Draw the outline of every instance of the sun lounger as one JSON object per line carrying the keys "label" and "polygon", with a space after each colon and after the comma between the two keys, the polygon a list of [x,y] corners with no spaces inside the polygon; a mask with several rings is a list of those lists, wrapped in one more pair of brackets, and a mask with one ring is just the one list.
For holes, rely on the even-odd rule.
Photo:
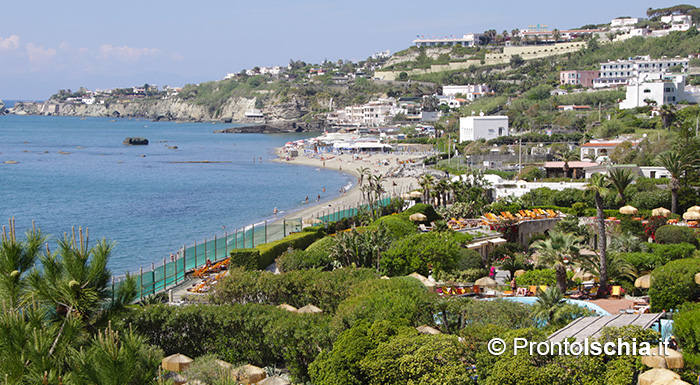
{"label": "sun lounger", "polygon": [[613,298],[617,297],[619,300],[621,297],[621,286],[613,286],[612,289],[611,297]]}

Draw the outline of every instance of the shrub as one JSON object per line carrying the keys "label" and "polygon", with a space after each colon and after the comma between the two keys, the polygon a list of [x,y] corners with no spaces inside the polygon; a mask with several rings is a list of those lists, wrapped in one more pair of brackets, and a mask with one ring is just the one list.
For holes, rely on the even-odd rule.
{"label": "shrub", "polygon": [[658,256],[663,263],[664,264],[677,259],[688,258],[692,257],[696,249],[693,245],[688,243],[668,244],[663,244],[649,243],[648,245],[654,255]]}
{"label": "shrub", "polygon": [[668,264],[657,268],[651,273],[652,282],[649,292],[653,312],[658,312],[664,309],[675,309],[683,303],[687,301],[694,301],[700,297],[700,286],[694,282],[694,275],[700,271],[700,259],[690,258],[686,258],[669,262]]}
{"label": "shrub", "polygon": [[306,251],[310,253],[320,253],[328,255],[332,252],[331,248],[334,242],[334,236],[327,236],[317,240],[308,247]]}
{"label": "shrub", "polygon": [[664,244],[672,244],[687,243],[696,246],[698,244],[695,230],[692,228],[683,226],[665,225],[659,228],[655,233],[655,239],[657,243]]}
{"label": "shrub", "polygon": [[486,268],[485,267],[483,259],[479,253],[473,250],[467,249],[463,249],[461,252],[461,256],[458,261],[455,268],[457,270],[482,269]]}
{"label": "shrub", "polygon": [[663,265],[668,261],[665,261],[656,254],[639,252],[634,252],[632,253],[619,253],[620,258],[635,267],[637,271],[641,273],[653,270],[658,267]]}
{"label": "shrub", "polygon": [[406,219],[408,219],[412,214],[419,213],[426,215],[428,223],[434,221],[441,219],[440,215],[436,212],[432,205],[420,203],[418,203],[402,213],[398,215]]}
{"label": "shrub", "polygon": [[644,232],[644,227],[641,221],[625,217],[620,218],[620,229],[621,233],[629,232],[642,239],[646,239],[645,230]]}
{"label": "shrub", "polygon": [[255,248],[259,250],[260,256],[258,262],[258,269],[264,269],[275,261],[275,259],[290,248],[304,250],[320,237],[324,234],[320,232],[301,232],[291,234],[280,240],[259,245]]}
{"label": "shrub", "polygon": [[405,275],[415,272],[428,276],[431,265],[435,271],[442,270],[447,272],[454,270],[461,255],[460,245],[447,233],[432,231],[428,233],[416,234],[397,241],[393,244],[381,255],[380,264],[383,271],[390,276]]}
{"label": "shrub", "polygon": [[329,254],[326,254],[295,249],[293,250],[284,252],[281,256],[276,259],[276,264],[281,272],[287,272],[295,270],[308,269],[312,269],[331,270],[333,259]]}
{"label": "shrub", "polygon": [[644,227],[644,231],[646,236],[654,239],[656,231],[662,226],[666,225],[666,218],[662,216],[653,216],[648,219],[647,223],[643,225]]}
{"label": "shrub", "polygon": [[632,198],[630,204],[639,209],[651,210],[660,207],[671,207],[671,195],[670,191],[662,189],[655,189],[650,191],[641,191],[635,194]]}
{"label": "shrub", "polygon": [[376,226],[385,225],[394,238],[398,239],[406,237],[417,232],[417,227],[414,223],[406,218],[402,217],[398,215],[390,215],[379,218],[375,221],[373,225]]}
{"label": "shrub", "polygon": [[683,347],[685,353],[692,353],[696,354],[700,353],[700,304],[685,303],[680,309],[679,313],[674,315],[673,320],[674,321],[673,328],[675,336],[678,338],[679,345]]}
{"label": "shrub", "polygon": [[244,268],[248,270],[253,270],[258,269],[258,262],[260,259],[260,253],[258,249],[235,249],[230,252],[231,261],[230,259],[230,264],[234,266],[239,266]]}

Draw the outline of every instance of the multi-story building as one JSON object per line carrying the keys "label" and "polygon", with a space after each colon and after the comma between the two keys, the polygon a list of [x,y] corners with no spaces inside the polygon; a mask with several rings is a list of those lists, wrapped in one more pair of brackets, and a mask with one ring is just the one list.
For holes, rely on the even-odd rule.
{"label": "multi-story building", "polygon": [[670,75],[662,73],[646,73],[640,75],[636,78],[629,81],[627,87],[626,98],[619,105],[619,109],[627,109],[645,106],[651,103],[655,104],[659,106],[667,104],[676,104],[681,101],[686,101],[697,104],[700,99],[700,94],[685,92],[685,75]]}
{"label": "multi-story building", "polygon": [[508,116],[484,116],[483,113],[479,116],[460,117],[460,142],[469,141],[475,141],[479,139],[483,139],[488,140],[497,138],[501,136],[505,136],[509,135],[508,122]]}
{"label": "multi-story building", "polygon": [[640,74],[664,72],[679,65],[682,66],[682,71],[686,72],[690,58],[670,58],[652,59],[648,56],[643,56],[622,60],[611,61],[600,64],[600,77],[593,80],[593,88],[607,87],[627,84],[629,79],[637,78]]}
{"label": "multi-story building", "polygon": [[427,47],[450,46],[454,46],[459,45],[469,47],[481,44],[484,35],[482,34],[469,33],[463,35],[462,38],[453,36],[441,38],[434,36],[432,38],[423,36],[418,36],[413,42],[416,46]]}
{"label": "multi-story building", "polygon": [[661,16],[661,23],[669,25],[671,31],[686,31],[691,28],[693,24],[692,21],[692,17],[689,15],[670,15],[666,16]]}
{"label": "multi-story building", "polygon": [[612,20],[610,24],[610,29],[614,31],[629,31],[635,27],[635,25],[641,20],[638,18],[623,17],[617,18]]}
{"label": "multi-story building", "polygon": [[459,94],[463,95],[465,99],[469,101],[473,101],[478,98],[491,93],[489,87],[485,84],[478,85],[463,85],[443,86],[442,94],[445,96],[449,96],[453,97]]}
{"label": "multi-story building", "polygon": [[580,85],[587,88],[593,86],[593,80],[600,76],[600,71],[560,71],[560,85]]}

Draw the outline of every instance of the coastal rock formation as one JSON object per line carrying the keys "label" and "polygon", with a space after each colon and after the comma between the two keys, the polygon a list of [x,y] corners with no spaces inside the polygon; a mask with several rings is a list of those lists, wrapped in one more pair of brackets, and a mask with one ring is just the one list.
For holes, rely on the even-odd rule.
{"label": "coastal rock formation", "polygon": [[279,133],[294,132],[317,131],[321,131],[324,127],[324,123],[319,121],[305,122],[303,123],[278,121],[274,123],[267,124],[233,127],[214,131],[214,133]]}
{"label": "coastal rock formation", "polygon": [[149,143],[148,139],[141,137],[127,137],[123,142],[124,145],[148,145]]}

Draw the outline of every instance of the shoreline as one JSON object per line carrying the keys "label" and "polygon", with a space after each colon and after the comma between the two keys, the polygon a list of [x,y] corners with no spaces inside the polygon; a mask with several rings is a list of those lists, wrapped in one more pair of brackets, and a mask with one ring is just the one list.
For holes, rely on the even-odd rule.
{"label": "shoreline", "polygon": [[[368,168],[374,173],[385,177],[383,185],[385,191],[392,196],[397,196],[402,193],[410,191],[419,187],[415,178],[409,177],[400,178],[386,176],[389,172],[398,167],[396,160],[403,161],[420,157],[410,155],[382,154],[368,154],[355,156],[351,154],[323,154],[323,159],[300,155],[288,160],[284,160],[284,152],[282,148],[275,148],[274,152],[277,158],[269,161],[285,164],[296,165],[334,170],[351,175],[357,179],[360,175],[358,168],[364,167]],[[301,207],[293,209],[274,219],[272,223],[279,223],[284,219],[296,218],[307,219],[325,215],[338,209],[355,207],[363,202],[363,197],[356,179],[350,189],[343,194],[327,201],[322,201],[308,207]]]}

